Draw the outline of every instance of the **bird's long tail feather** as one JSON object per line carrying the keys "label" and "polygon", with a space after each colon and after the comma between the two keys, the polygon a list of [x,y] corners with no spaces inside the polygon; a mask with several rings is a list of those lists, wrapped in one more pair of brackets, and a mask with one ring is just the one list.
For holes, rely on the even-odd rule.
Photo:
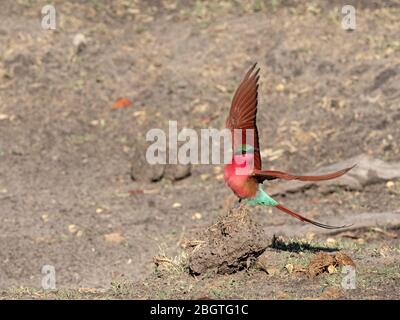
{"label": "bird's long tail feather", "polygon": [[307,222],[319,227],[327,229],[337,229],[349,227],[349,225],[337,226],[333,226],[320,223],[307,218],[299,214],[294,212],[280,204],[279,204],[275,206],[275,207],[284,212],[300,220],[300,221]]}
{"label": "bird's long tail feather", "polygon": [[254,170],[255,175],[268,180],[276,179],[277,178],[287,180],[313,181],[320,181],[333,179],[339,177],[343,175],[353,168],[354,168],[355,164],[354,166],[347,168],[331,173],[320,175],[315,176],[307,175],[295,175],[280,171],[262,170]]}

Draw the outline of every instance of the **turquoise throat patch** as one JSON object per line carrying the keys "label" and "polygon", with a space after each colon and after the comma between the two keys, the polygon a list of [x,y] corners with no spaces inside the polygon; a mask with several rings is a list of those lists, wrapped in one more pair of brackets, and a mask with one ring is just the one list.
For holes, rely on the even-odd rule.
{"label": "turquoise throat patch", "polygon": [[258,187],[258,191],[255,197],[251,199],[246,199],[245,202],[246,203],[250,205],[257,205],[274,206],[278,205],[278,202],[271,198],[263,189],[263,185],[259,183]]}

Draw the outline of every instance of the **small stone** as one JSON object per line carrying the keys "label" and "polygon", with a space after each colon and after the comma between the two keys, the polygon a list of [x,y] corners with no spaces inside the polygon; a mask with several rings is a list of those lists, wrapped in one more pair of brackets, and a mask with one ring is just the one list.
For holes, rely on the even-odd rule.
{"label": "small stone", "polygon": [[165,170],[165,177],[175,181],[177,180],[181,180],[191,175],[191,166],[190,164],[186,165],[179,164],[175,165],[168,165],[167,163]]}
{"label": "small stone", "polygon": [[358,238],[356,242],[361,245],[364,244],[365,244],[365,240],[363,238],[359,238],[359,240]]}
{"label": "small stone", "polygon": [[174,204],[173,202],[172,208],[181,208],[182,207],[181,203],[177,202],[175,202]]}
{"label": "small stone", "polygon": [[103,212],[105,210],[103,208],[99,207],[97,208],[96,209],[96,213],[99,214]]}
{"label": "small stone", "polygon": [[216,176],[216,180],[220,181],[224,179],[224,175],[222,174],[220,174]]}
{"label": "small stone", "polygon": [[278,84],[275,88],[275,90],[279,92],[283,92],[285,89],[284,85],[280,83],[281,84]]}
{"label": "small stone", "polygon": [[9,116],[7,114],[0,114],[0,122],[1,120],[5,120],[9,119]]}
{"label": "small stone", "polygon": [[326,240],[326,244],[332,246],[336,244],[336,240],[333,238],[327,238]]}
{"label": "small stone", "polygon": [[123,145],[123,152],[125,153],[129,153],[130,151],[130,147],[126,145]]}
{"label": "small stone", "polygon": [[222,170],[223,169],[219,166],[214,166],[213,169],[214,174],[220,174]]}
{"label": "small stone", "polygon": [[388,181],[386,184],[386,187],[390,189],[394,187],[395,185],[396,184],[392,181]]}
{"label": "small stone", "polygon": [[75,35],[73,39],[73,44],[76,48],[76,52],[79,53],[86,47],[87,41],[85,35],[81,33],[79,33]]}
{"label": "small stone", "polygon": [[109,243],[118,244],[120,244],[124,239],[124,237],[118,232],[113,232],[115,233],[105,234],[104,237],[105,241]]}
{"label": "small stone", "polygon": [[198,220],[202,219],[202,214],[198,212],[197,212],[193,214],[192,219],[194,220]]}
{"label": "small stone", "polygon": [[220,91],[224,93],[228,92],[227,91],[227,88],[224,86],[220,85],[216,85],[216,88]]}
{"label": "small stone", "polygon": [[72,234],[76,233],[78,230],[77,226],[74,224],[70,224],[68,227],[69,232]]}
{"label": "small stone", "polygon": [[200,104],[194,107],[194,111],[198,113],[203,113],[207,111],[209,107],[210,106],[206,103],[204,104]]}
{"label": "small stone", "polygon": [[77,237],[82,237],[83,235],[83,231],[81,230],[79,230],[76,234]]}
{"label": "small stone", "polygon": [[48,214],[43,214],[41,217],[44,222],[48,222],[49,218]]}
{"label": "small stone", "polygon": [[228,89],[225,89],[227,88],[222,85],[218,84],[216,86],[218,90],[224,93],[228,91]]}
{"label": "small stone", "polygon": [[142,117],[146,115],[146,111],[145,110],[141,110],[139,111],[135,111],[133,114],[134,117]]}

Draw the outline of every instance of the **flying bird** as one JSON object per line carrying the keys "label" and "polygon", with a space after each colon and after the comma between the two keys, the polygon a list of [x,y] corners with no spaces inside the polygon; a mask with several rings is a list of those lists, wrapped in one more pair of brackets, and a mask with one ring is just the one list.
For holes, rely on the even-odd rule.
{"label": "flying bird", "polygon": [[320,181],[333,179],[342,176],[354,167],[354,166],[335,172],[316,176],[306,175],[296,175],[280,171],[262,170],[257,126],[256,125],[256,119],[258,99],[258,92],[259,68],[254,64],[248,71],[236,91],[233,98],[229,114],[226,123],[226,127],[231,130],[233,153],[232,163],[224,165],[224,178],[226,183],[240,200],[250,205],[255,205],[272,206],[304,222],[307,222],[322,228],[331,229],[343,228],[348,226],[333,226],[314,221],[299,214],[287,208],[269,196],[265,191],[263,187],[263,181],[268,180],[280,179],[287,180],[314,181]]}

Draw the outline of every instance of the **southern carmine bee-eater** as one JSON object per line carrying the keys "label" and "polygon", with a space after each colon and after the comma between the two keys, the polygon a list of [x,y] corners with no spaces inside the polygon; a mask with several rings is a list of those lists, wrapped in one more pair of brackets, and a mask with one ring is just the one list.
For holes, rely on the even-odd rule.
{"label": "southern carmine bee-eater", "polygon": [[254,205],[273,206],[282,211],[304,222],[307,222],[319,227],[330,229],[342,228],[347,226],[336,227],[324,224],[314,221],[292,211],[276,201],[272,198],[263,190],[263,181],[276,179],[310,181],[319,181],[333,179],[343,175],[355,166],[351,167],[335,172],[317,176],[303,175],[296,175],[278,171],[262,170],[257,128],[256,123],[256,119],[258,99],[258,92],[259,68],[257,68],[255,63],[249,70],[235,92],[228,117],[226,121],[226,127],[232,131],[232,138],[233,154],[232,163],[225,165],[224,172],[224,178],[226,183],[239,198],[239,202],[243,200],[250,205]]}

